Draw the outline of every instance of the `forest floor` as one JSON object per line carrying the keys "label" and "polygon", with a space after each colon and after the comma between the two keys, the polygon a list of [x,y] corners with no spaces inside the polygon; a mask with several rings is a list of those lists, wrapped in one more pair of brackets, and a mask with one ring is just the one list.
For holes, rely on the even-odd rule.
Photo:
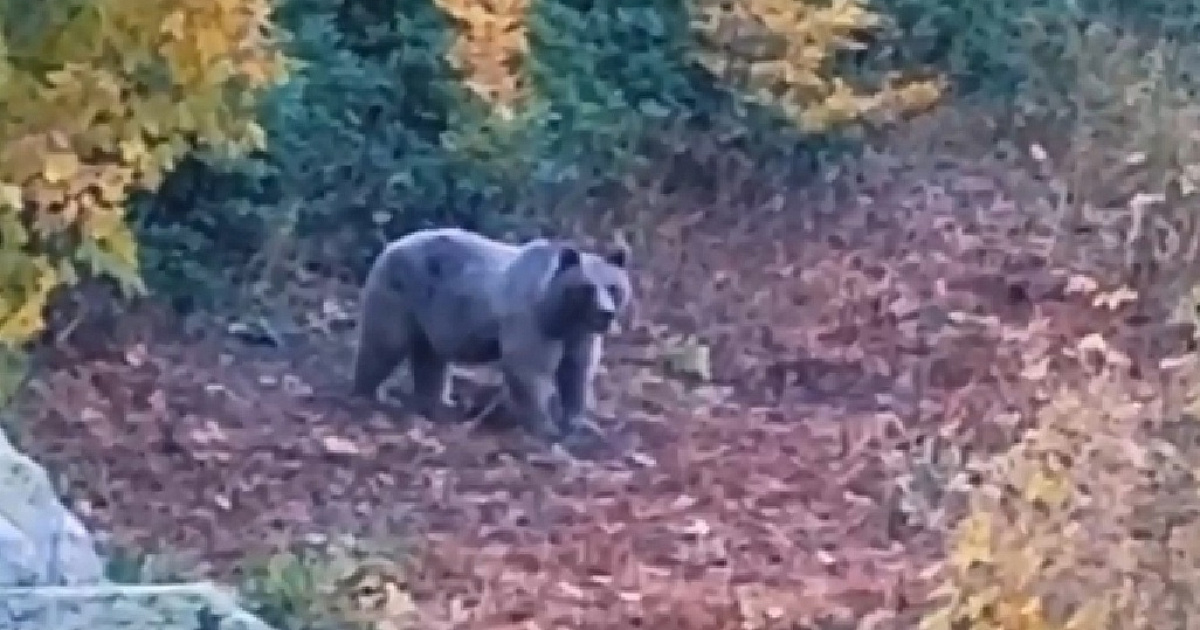
{"label": "forest floor", "polygon": [[[194,553],[212,575],[224,575],[240,560],[315,535],[401,539],[421,560],[406,580],[424,614],[457,628],[671,628],[872,627],[892,619],[910,619],[926,585],[922,567],[944,553],[947,507],[938,499],[952,470],[930,456],[938,440],[984,450],[1012,439],[1003,419],[1037,404],[1029,362],[1096,332],[1136,362],[1155,360],[1178,344],[1145,326],[1138,301],[1042,237],[1054,227],[1010,196],[1001,180],[982,170],[923,178],[919,187],[906,175],[863,186],[850,196],[812,198],[813,207],[730,217],[715,212],[665,217],[650,229],[652,247],[638,253],[639,325],[612,342],[599,386],[604,447],[570,455],[512,431],[455,424],[438,426],[342,400],[350,361],[354,287],[315,281],[289,290],[291,310],[300,326],[277,347],[250,344],[217,325],[192,330],[150,308],[130,311],[117,330],[80,332],[38,376],[23,401],[21,445],[65,480],[69,501],[91,526],[129,545]],[[709,379],[681,378],[669,366],[684,333],[708,346]],[[933,485],[904,483],[919,468]]]}

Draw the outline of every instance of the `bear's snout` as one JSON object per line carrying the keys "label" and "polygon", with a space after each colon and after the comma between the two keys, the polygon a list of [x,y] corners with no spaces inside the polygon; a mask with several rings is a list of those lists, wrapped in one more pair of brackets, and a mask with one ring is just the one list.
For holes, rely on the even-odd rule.
{"label": "bear's snout", "polygon": [[596,332],[605,333],[610,331],[615,321],[616,315],[615,311],[602,309],[592,311],[589,323],[591,328]]}

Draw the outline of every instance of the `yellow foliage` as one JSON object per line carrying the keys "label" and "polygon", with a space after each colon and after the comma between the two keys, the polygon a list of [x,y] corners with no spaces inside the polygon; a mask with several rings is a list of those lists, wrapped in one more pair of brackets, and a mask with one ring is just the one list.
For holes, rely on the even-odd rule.
{"label": "yellow foliage", "polygon": [[268,0],[91,0],[81,3],[0,3],[0,48],[0,104],[5,113],[0,122],[0,343],[11,345],[25,341],[42,328],[41,313],[50,290],[77,277],[77,263],[119,280],[127,290],[142,290],[138,277],[136,243],[124,220],[124,204],[133,188],[153,188],[178,159],[196,143],[234,151],[262,147],[263,133],[253,121],[256,93],[285,77],[287,62],[275,45]]}
{"label": "yellow foliage", "polygon": [[[1089,612],[1095,606],[1086,590],[1079,591],[1076,584],[1057,582],[1083,559],[1086,547],[1081,529],[1072,525],[1079,498],[1072,473],[1046,464],[1062,455],[1054,426],[1033,431],[1027,439],[987,465],[985,484],[971,496],[969,513],[953,530],[951,552],[944,566],[945,582],[934,594],[943,604],[925,619],[920,630],[949,630],[953,628],[1016,630],[1044,630],[1074,628],[1069,619],[1050,619],[1046,613],[1048,597],[1069,594],[1085,597],[1083,601],[1070,601],[1071,605],[1087,604]],[[1065,593],[1055,593],[1056,584]]]}
{"label": "yellow foliage", "polygon": [[938,100],[943,88],[941,80],[901,83],[892,79],[877,92],[869,93],[856,90],[840,78],[825,76],[825,65],[835,50],[861,48],[861,44],[853,40],[854,35],[881,24],[879,16],[867,10],[861,0],[835,0],[819,3],[812,0],[695,0],[691,22],[700,42],[697,58],[710,72],[746,92],[749,99],[760,104],[778,106],[806,131],[820,131],[870,115],[925,110]]}
{"label": "yellow foliage", "polygon": [[472,91],[494,105],[503,117],[512,116],[514,104],[524,95],[525,83],[521,65],[528,52],[526,17],[530,0],[435,0],[437,6],[454,19],[459,26],[459,34],[450,52],[451,65],[465,77],[465,83]]}
{"label": "yellow foliage", "polygon": [[320,547],[309,547],[275,554],[261,561],[255,561],[243,566],[245,578],[239,590],[267,616],[280,618],[290,628],[339,628],[369,630],[407,630],[421,626],[419,612],[407,588],[403,560],[395,558],[403,553],[392,549],[367,550],[362,542],[340,540]]}
{"label": "yellow foliage", "polygon": [[[1189,421],[1180,419],[1180,404],[1173,411],[1161,401],[1147,401],[1146,390],[1117,367],[1086,382],[1049,383],[1056,375],[1042,374],[1039,379],[1054,396],[1039,414],[1034,428],[1008,451],[984,462],[978,471],[982,481],[969,492],[968,513],[954,528],[947,560],[939,568],[943,584],[932,594],[937,606],[923,619],[922,630],[1085,630],[1115,628],[1191,627],[1184,620],[1192,608],[1190,594],[1200,587],[1200,549],[1191,523],[1200,505],[1194,472],[1200,462],[1200,447]],[[1081,342],[1080,348],[1102,349],[1103,341]],[[1185,366],[1195,377],[1195,359]]]}

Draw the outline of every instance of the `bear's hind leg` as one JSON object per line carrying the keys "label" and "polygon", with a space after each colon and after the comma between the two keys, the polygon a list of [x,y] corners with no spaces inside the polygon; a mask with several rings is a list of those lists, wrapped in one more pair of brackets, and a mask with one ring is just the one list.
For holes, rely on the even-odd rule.
{"label": "bear's hind leg", "polygon": [[395,317],[394,311],[402,308],[395,297],[372,286],[369,279],[368,286],[364,290],[357,329],[352,370],[351,388],[353,396],[366,398],[379,403],[379,388],[392,374],[409,353],[409,341],[413,324],[407,316]]}
{"label": "bear's hind leg", "polygon": [[414,401],[419,412],[431,421],[440,421],[446,418],[451,407],[449,397],[450,391],[449,362],[439,354],[425,335],[415,331],[411,340],[410,368],[412,376]]}
{"label": "bear's hind leg", "polygon": [[355,352],[352,381],[352,392],[354,396],[366,398],[377,402],[379,387],[394,371],[403,360],[405,354],[404,350],[385,343],[373,343],[360,338],[359,344]]}

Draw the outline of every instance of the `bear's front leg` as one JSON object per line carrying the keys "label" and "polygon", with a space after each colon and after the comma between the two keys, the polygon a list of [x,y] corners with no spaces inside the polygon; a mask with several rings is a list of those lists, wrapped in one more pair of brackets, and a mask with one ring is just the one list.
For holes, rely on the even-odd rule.
{"label": "bear's front leg", "polygon": [[592,384],[595,368],[595,361],[598,351],[595,341],[591,339],[582,339],[566,346],[561,360],[555,374],[555,383],[562,413],[560,420],[562,433],[569,434],[578,428],[586,419],[586,415],[592,400]]}
{"label": "bear's front leg", "polygon": [[561,410],[561,404],[552,379],[541,375],[531,375],[515,369],[504,369],[504,384],[510,411],[517,414],[521,422],[531,428],[535,433],[548,437],[557,437],[559,433]]}

